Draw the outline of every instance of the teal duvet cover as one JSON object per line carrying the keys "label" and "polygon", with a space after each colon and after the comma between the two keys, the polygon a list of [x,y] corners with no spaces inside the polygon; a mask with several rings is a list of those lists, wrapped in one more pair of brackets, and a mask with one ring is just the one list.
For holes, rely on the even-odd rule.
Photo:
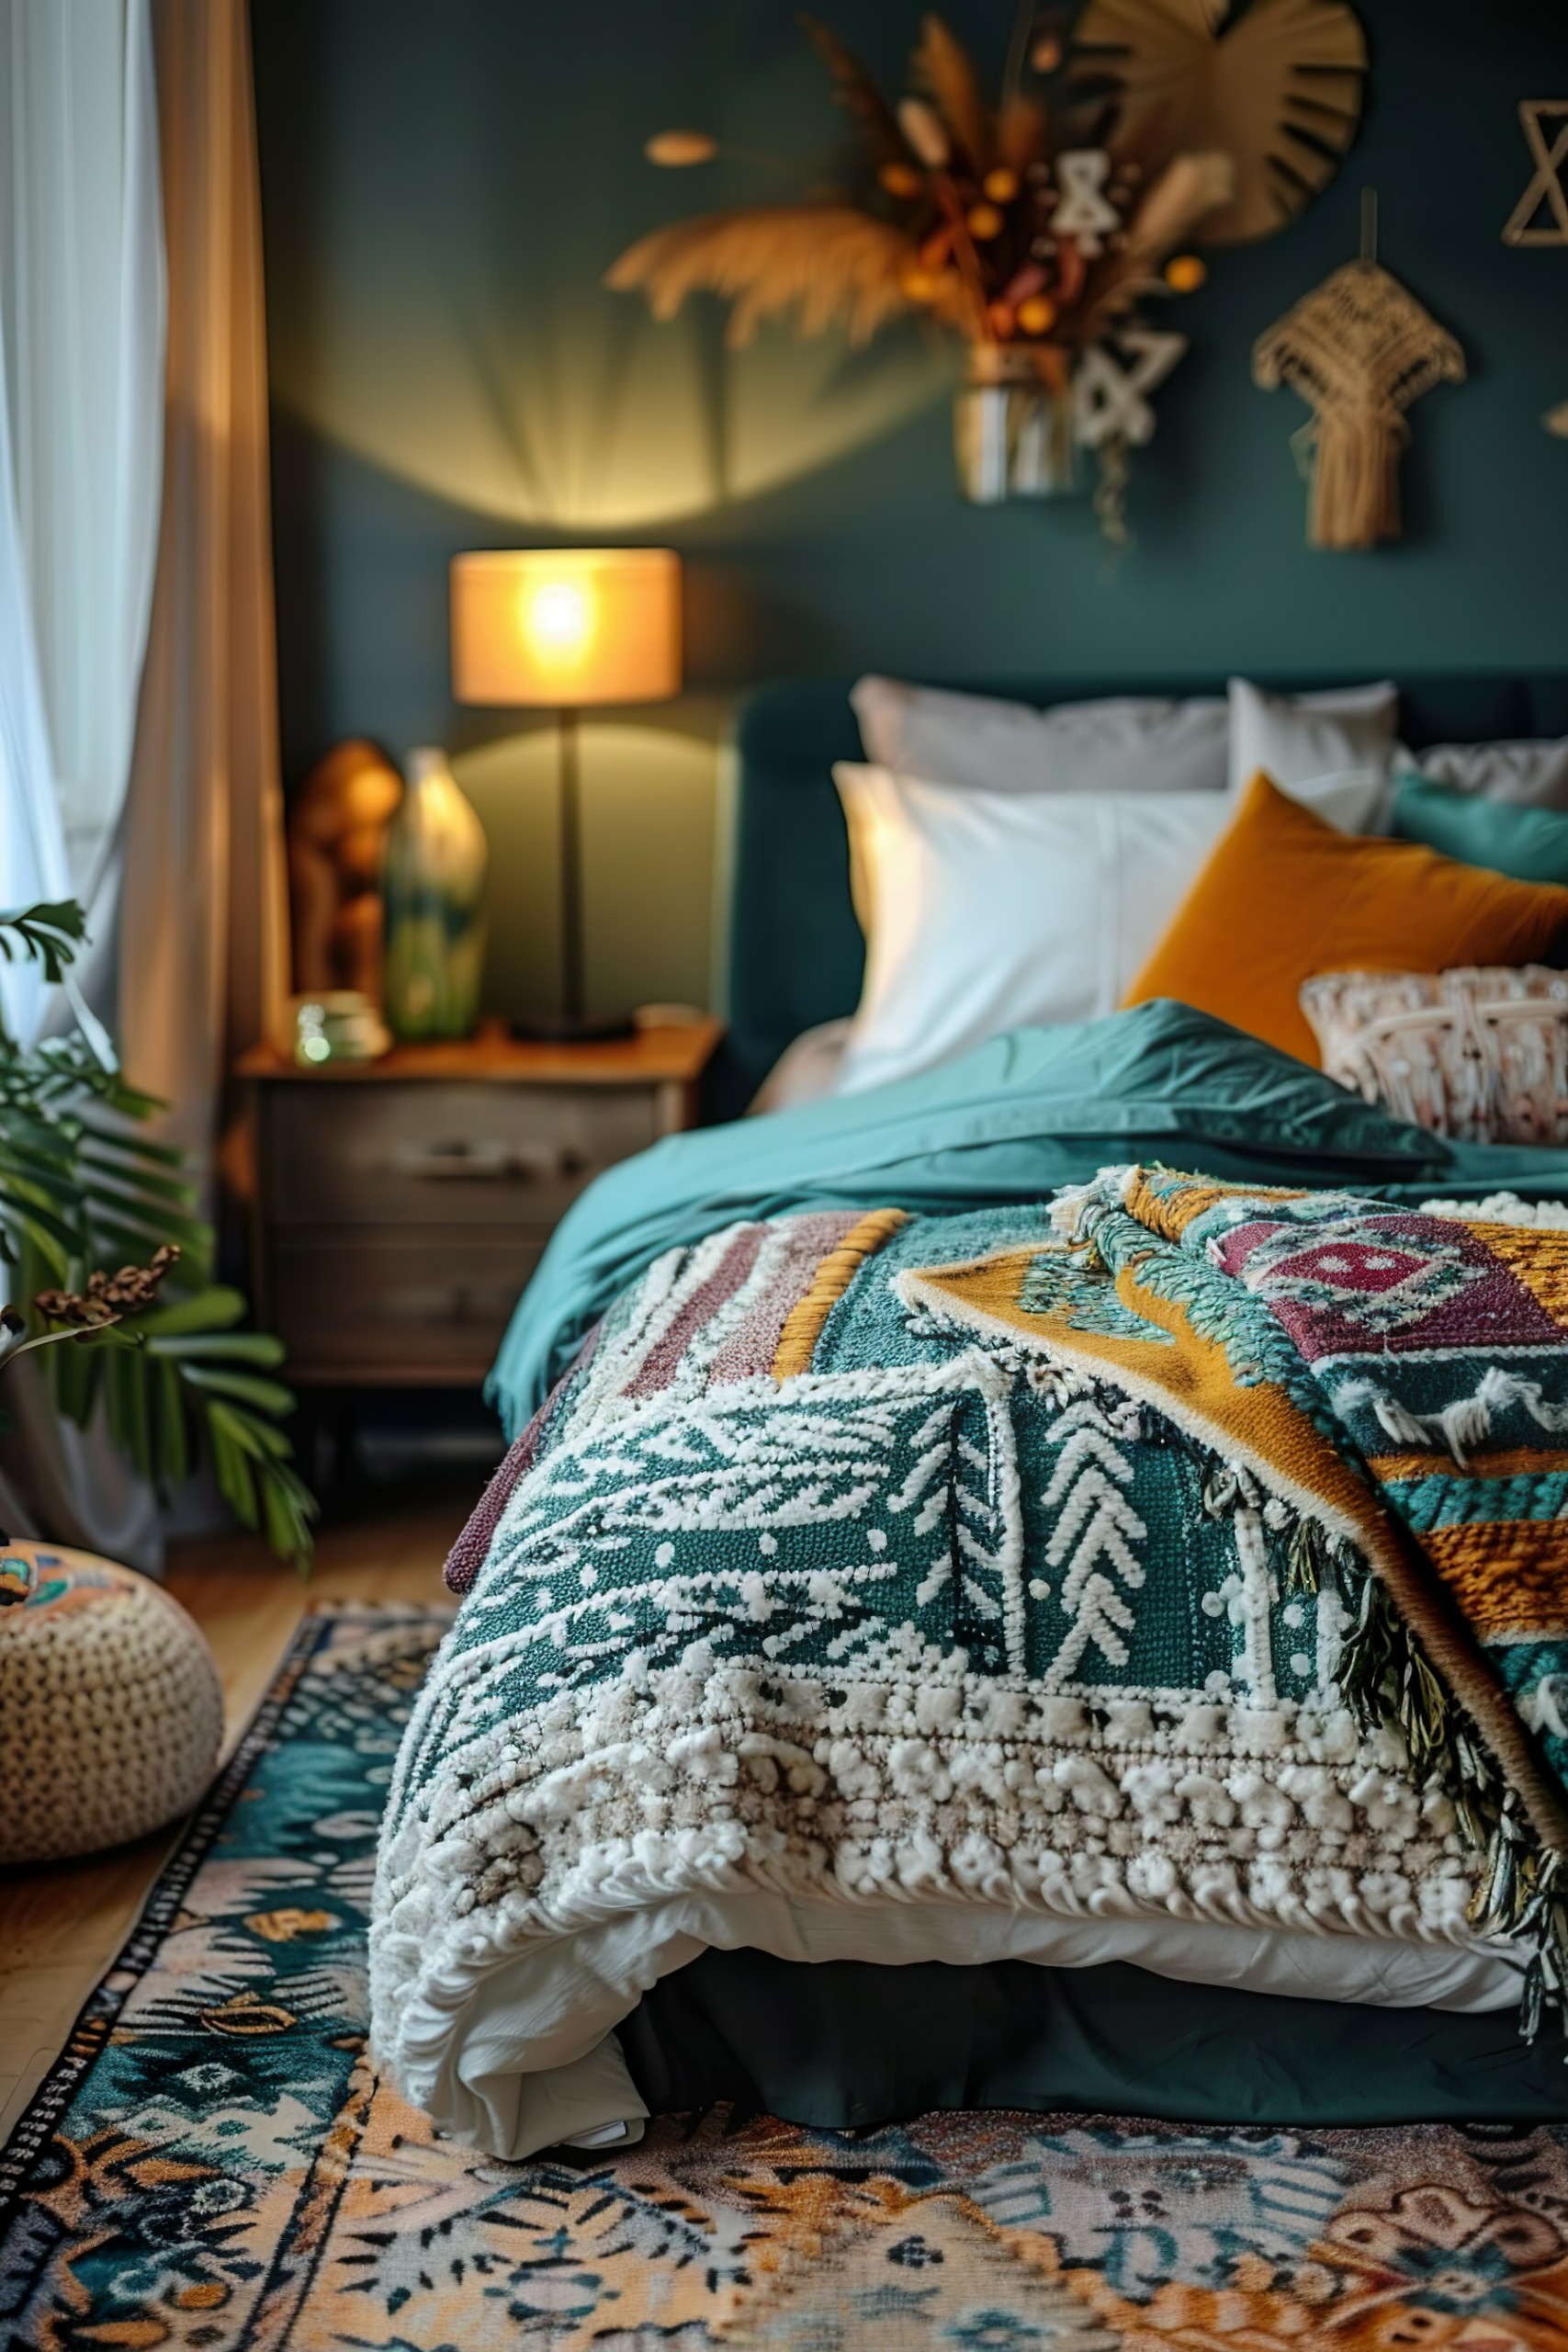
{"label": "teal duvet cover", "polygon": [[1450,1144],[1353,1097],[1322,1073],[1186,1006],[1160,1001],[1082,1026],[1015,1030],[950,1065],[887,1088],[671,1138],[601,1178],[565,1217],[513,1319],[487,1389],[512,1438],[537,1408],[587,1332],[618,1294],[661,1251],[695,1241],[739,1218],[892,1204],[929,1213],[1043,1199],[1059,1186],[1087,1182],[1102,1165],[1142,1159],[1229,1180],[1351,1185],[1361,1194],[1410,1203],[1434,1196],[1474,1201],[1507,1190],[1529,1201],[1568,1196],[1568,1150]]}

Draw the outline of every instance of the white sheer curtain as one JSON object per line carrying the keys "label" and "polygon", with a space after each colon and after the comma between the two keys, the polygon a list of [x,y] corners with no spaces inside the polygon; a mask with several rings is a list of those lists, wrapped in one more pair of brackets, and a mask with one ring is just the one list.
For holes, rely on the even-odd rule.
{"label": "white sheer curtain", "polygon": [[[149,0],[0,0],[0,905],[76,895],[106,947],[113,931],[114,841],[127,794],[157,552],[163,440],[165,301],[155,84]],[[0,1518],[11,1532],[32,1528],[151,1566],[162,1548],[155,1501],[96,1431],[58,1423],[29,1363],[9,1375],[5,1401],[14,1423],[0,1484]],[[0,963],[0,1007],[13,1034],[30,1040],[49,1010],[36,970]]]}
{"label": "white sheer curtain", "polygon": [[[34,639],[26,559],[17,515],[6,369],[0,365],[0,906],[14,909],[39,899],[59,899],[70,888],[62,824]],[[10,1034],[30,1041],[41,1017],[44,985],[36,967],[0,965],[0,1015]]]}
{"label": "white sheer curtain", "polygon": [[[149,0],[0,0],[0,760],[6,819],[0,833],[0,899],[12,906],[32,896],[77,895],[101,933],[107,929],[109,851],[128,786],[157,551],[163,435],[165,302],[156,92]],[[13,973],[6,1001],[24,1020],[38,1018],[36,980]]]}

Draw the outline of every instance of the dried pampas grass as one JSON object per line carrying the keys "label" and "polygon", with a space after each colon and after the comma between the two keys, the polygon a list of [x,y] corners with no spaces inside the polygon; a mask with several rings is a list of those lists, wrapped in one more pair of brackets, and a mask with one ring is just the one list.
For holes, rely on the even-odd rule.
{"label": "dried pampas grass", "polygon": [[801,205],[762,208],[709,215],[656,231],[635,244],[612,266],[604,283],[615,290],[644,290],[656,318],[670,320],[692,291],[713,291],[734,301],[726,340],[736,348],[750,342],[761,319],[798,309],[798,332],[811,336],[841,321],[853,343],[863,344],[891,317],[913,306],[900,281],[918,257],[908,239],[897,230],[850,207]]}
{"label": "dried pampas grass", "polygon": [[1145,265],[1155,265],[1189,238],[1207,216],[1234,198],[1235,167],[1230,154],[1214,152],[1175,155],[1153,184],[1128,225],[1126,254]]}
{"label": "dried pampas grass", "polygon": [[1192,234],[1205,218],[1232,200],[1235,182],[1234,165],[1229,155],[1215,153],[1177,155],[1156,178],[1127,226],[1125,243],[1094,272],[1083,311],[1083,340],[1089,341],[1111,320],[1124,314],[1146,288],[1164,258]]}
{"label": "dried pampas grass", "polygon": [[922,21],[921,37],[911,59],[914,79],[934,103],[952,137],[976,172],[985,172],[992,160],[992,123],[972,61],[941,17],[930,13]]}
{"label": "dried pampas grass", "polygon": [[644,151],[647,160],[660,168],[684,169],[712,161],[717,153],[717,141],[709,134],[700,131],[673,130],[657,134],[647,141]]}
{"label": "dried pampas grass", "polygon": [[1005,98],[998,110],[995,137],[996,163],[1022,175],[1031,164],[1046,157],[1048,143],[1048,121],[1045,108],[1039,101],[1021,92]]}
{"label": "dried pampas grass", "polygon": [[819,18],[803,11],[797,20],[826,64],[833,79],[838,101],[863,125],[879,164],[902,157],[905,148],[895,114],[863,64]]}

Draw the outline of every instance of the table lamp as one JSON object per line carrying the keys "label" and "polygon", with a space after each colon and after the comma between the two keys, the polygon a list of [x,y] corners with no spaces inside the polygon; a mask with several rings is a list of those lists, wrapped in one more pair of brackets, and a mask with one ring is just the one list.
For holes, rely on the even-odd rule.
{"label": "table lamp", "polygon": [[557,713],[559,850],[561,1013],[513,1023],[522,1034],[564,1039],[625,1035],[626,1021],[592,1021],[585,1009],[578,716],[585,707],[656,701],[678,694],[682,681],[681,571],[679,557],[668,548],[483,551],[457,556],[449,573],[453,695],[461,704],[500,707],[553,707]]}

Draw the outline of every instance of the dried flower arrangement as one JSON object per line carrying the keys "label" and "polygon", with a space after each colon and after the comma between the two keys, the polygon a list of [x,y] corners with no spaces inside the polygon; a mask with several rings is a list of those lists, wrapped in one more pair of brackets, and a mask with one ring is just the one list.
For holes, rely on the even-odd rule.
{"label": "dried flower arrangement", "polygon": [[[729,342],[744,345],[764,318],[790,314],[806,335],[839,324],[860,344],[894,318],[917,312],[964,339],[971,385],[1015,401],[1006,425],[1008,488],[1058,488],[1035,421],[1034,464],[1019,479],[1032,409],[1057,405],[1069,440],[1096,447],[1112,473],[1154,427],[1146,395],[1179,356],[1185,339],[1135,324],[1134,308],[1145,296],[1190,293],[1205,280],[1205,263],[1183,244],[1257,237],[1282,225],[1325,183],[1356,130],[1366,57],[1359,25],[1342,0],[1258,0],[1233,25],[1223,0],[1092,0],[1070,38],[1024,0],[996,103],[988,99],[971,58],[940,17],[926,16],[911,62],[911,93],[894,105],[824,23],[801,17],[859,131],[863,186],[852,195],[707,214],[653,232],[623,254],[606,275],[610,288],[645,292],[656,317],[671,319],[692,291],[708,290],[730,300]],[[720,151],[705,132],[666,131],[648,143],[649,158],[669,168],[706,163]],[[1084,354],[1098,355],[1072,397]]]}

